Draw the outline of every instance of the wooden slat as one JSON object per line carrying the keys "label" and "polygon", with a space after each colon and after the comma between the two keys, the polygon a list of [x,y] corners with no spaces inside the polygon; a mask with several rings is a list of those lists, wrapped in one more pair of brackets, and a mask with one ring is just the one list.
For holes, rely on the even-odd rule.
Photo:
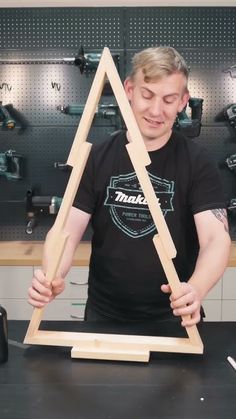
{"label": "wooden slat", "polygon": [[137,351],[145,352],[152,351],[184,353],[203,353],[203,347],[192,343],[189,338],[144,336],[134,335],[108,334],[92,333],[71,332],[49,331],[39,330],[35,336],[27,336],[24,341],[24,343],[29,344],[72,347],[78,347],[85,351],[95,351],[96,349],[99,351],[130,351],[128,352]]}

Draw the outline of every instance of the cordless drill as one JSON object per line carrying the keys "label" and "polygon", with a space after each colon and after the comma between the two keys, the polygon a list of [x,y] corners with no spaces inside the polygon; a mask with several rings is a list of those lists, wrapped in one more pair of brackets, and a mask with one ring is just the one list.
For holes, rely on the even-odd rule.
{"label": "cordless drill", "polygon": [[28,190],[26,194],[26,209],[27,217],[26,234],[32,234],[33,230],[36,226],[38,221],[38,216],[43,215],[57,214],[59,210],[62,201],[62,197],[52,196],[45,196],[35,195],[32,190]]}
{"label": "cordless drill", "polygon": [[8,130],[10,130],[14,128],[16,124],[15,120],[11,117],[10,112],[9,114],[8,106],[11,106],[9,105],[3,106],[2,102],[0,100],[0,127],[1,125],[3,129],[4,128]]}
{"label": "cordless drill", "polygon": [[185,135],[192,138],[194,137],[198,137],[200,135],[201,125],[202,114],[203,100],[202,98],[198,98],[192,97],[191,99],[190,97],[188,104],[191,109],[191,117],[188,116],[186,110],[186,106],[183,111],[179,113],[174,124],[174,128],[180,131]]}
{"label": "cordless drill", "polygon": [[0,176],[4,176],[9,180],[20,180],[22,177],[22,156],[18,154],[13,150],[9,150],[3,153],[0,153]]}

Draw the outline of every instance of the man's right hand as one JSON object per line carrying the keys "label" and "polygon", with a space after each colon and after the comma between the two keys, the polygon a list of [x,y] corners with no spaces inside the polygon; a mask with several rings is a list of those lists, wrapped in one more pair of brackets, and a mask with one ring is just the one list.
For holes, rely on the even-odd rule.
{"label": "man's right hand", "polygon": [[64,290],[65,286],[64,279],[60,277],[55,278],[51,283],[47,281],[45,275],[41,269],[35,270],[31,285],[28,290],[28,301],[33,307],[41,308],[51,301],[59,294]]}

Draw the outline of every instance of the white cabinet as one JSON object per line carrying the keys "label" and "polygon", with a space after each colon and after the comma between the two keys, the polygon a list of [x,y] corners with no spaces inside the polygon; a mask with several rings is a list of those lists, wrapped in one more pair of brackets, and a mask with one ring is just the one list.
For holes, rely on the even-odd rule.
{"label": "white cabinet", "polygon": [[[0,304],[7,310],[8,319],[17,319],[28,320],[31,318],[33,310],[32,306],[27,301],[27,291],[31,283],[33,272],[38,267],[22,266],[0,266]],[[45,307],[43,314],[43,319],[48,320],[83,320],[84,316],[84,311],[87,298],[88,267],[80,266],[72,267],[66,278],[66,287],[63,293]]]}
{"label": "white cabinet", "polygon": [[[87,298],[88,278],[88,266],[73,266],[67,276],[66,281],[66,287],[63,293],[59,295],[56,299],[47,305],[43,313],[43,319],[48,320],[83,320],[84,316],[84,311]],[[28,266],[0,266],[0,303],[7,311],[8,319],[21,319],[28,320],[31,318],[33,309],[27,302],[27,291],[32,279],[33,271],[38,267]],[[228,267],[222,278],[209,293],[203,303],[207,321],[236,321],[236,267]]]}
{"label": "white cabinet", "polygon": [[208,321],[220,321],[222,316],[222,290],[223,278],[220,279],[220,280],[212,289],[208,294],[206,298],[203,302],[202,304],[205,314],[205,320]]}
{"label": "white cabinet", "polygon": [[203,303],[203,307],[205,311],[207,321],[236,321],[236,267],[229,267],[224,271],[223,277],[209,293]]}
{"label": "white cabinet", "polygon": [[31,306],[27,302],[27,291],[29,286],[31,282],[33,270],[32,267],[2,266],[0,268],[0,304],[6,309],[8,318],[11,319],[29,319],[31,314]]}
{"label": "white cabinet", "polygon": [[236,321],[236,268],[232,267],[230,267],[225,271],[224,278],[223,289],[222,310],[222,320],[227,321]]}

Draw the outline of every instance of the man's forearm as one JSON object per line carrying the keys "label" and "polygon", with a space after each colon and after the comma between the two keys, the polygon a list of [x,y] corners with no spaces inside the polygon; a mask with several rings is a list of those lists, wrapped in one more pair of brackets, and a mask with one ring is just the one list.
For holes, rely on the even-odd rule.
{"label": "man's forearm", "polygon": [[217,282],[221,277],[225,270],[227,266],[229,257],[230,249],[230,244],[231,244],[229,236],[228,237],[227,233],[222,241],[222,238],[215,239],[209,242],[204,248],[200,249],[194,272],[188,282],[193,285],[198,292],[201,300],[202,301],[210,290]]}
{"label": "man's forearm", "polygon": [[[76,250],[76,244],[69,237],[66,244],[61,261],[59,267],[58,271],[58,275],[64,278],[67,274],[71,267],[75,250]],[[53,229],[51,229],[47,235],[47,237],[44,246],[43,252],[42,267],[44,272],[46,273],[50,264],[50,262],[54,256],[53,248],[50,244],[51,239],[53,235]]]}
{"label": "man's forearm", "polygon": [[[91,215],[73,207],[72,207],[69,214],[65,228],[65,232],[69,235],[58,270],[58,275],[64,278],[68,272],[72,264],[74,254],[77,247],[81,240],[89,222]],[[54,231],[54,225],[47,235],[44,247],[43,256],[43,262],[42,264],[44,272],[46,273],[51,260],[54,256],[54,248],[51,244],[51,240],[53,239]]]}

